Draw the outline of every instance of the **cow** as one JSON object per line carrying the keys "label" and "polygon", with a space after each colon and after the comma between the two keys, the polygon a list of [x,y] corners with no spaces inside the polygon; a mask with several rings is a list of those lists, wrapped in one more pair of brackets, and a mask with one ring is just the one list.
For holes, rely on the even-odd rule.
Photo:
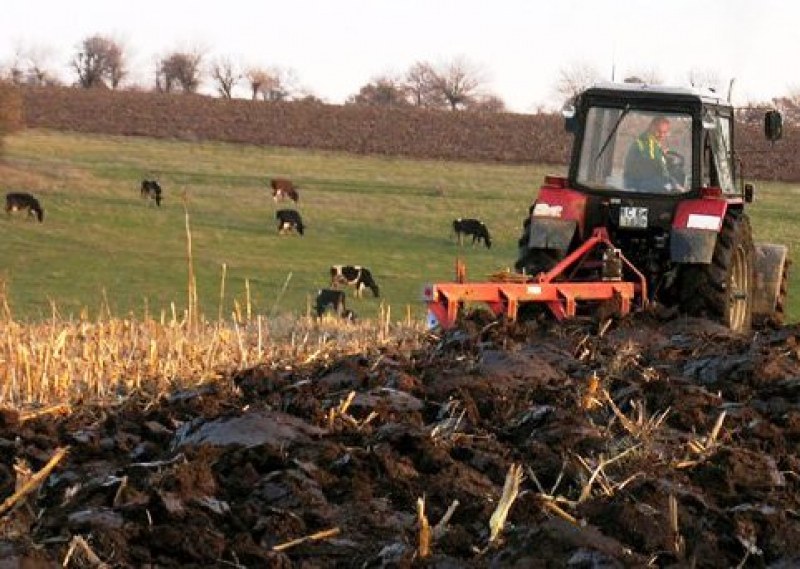
{"label": "cow", "polygon": [[282,199],[289,199],[296,203],[299,201],[299,195],[298,191],[299,189],[291,180],[283,178],[274,178],[270,180],[270,186],[272,190],[273,199],[276,203]]}
{"label": "cow", "polygon": [[345,308],[345,292],[337,289],[320,289],[317,294],[315,307],[317,316],[322,317],[328,310],[332,310],[336,314],[343,319],[351,321],[355,321],[355,313],[351,310]]}
{"label": "cow", "polygon": [[459,218],[453,221],[453,230],[456,235],[459,245],[463,245],[463,236],[472,236],[472,244],[474,245],[482,240],[487,248],[491,248],[491,239],[489,231],[486,225],[480,220],[469,218]]}
{"label": "cow", "polygon": [[29,217],[36,217],[39,222],[43,222],[44,211],[39,202],[33,195],[23,192],[11,192],[6,195],[6,204],[5,208],[8,215],[13,212],[27,210]]}
{"label": "cow", "polygon": [[295,230],[301,237],[304,233],[304,225],[299,212],[291,209],[281,209],[276,212],[276,218],[278,221],[278,233],[283,234]]}
{"label": "cow", "polygon": [[366,267],[350,265],[334,265],[330,267],[331,285],[334,289],[340,285],[349,285],[355,287],[355,296],[361,297],[364,289],[369,288],[375,297],[380,297],[379,288],[370,271]]}
{"label": "cow", "polygon": [[143,199],[150,199],[155,201],[156,205],[160,207],[162,196],[162,189],[156,180],[143,180],[141,184],[140,195]]}

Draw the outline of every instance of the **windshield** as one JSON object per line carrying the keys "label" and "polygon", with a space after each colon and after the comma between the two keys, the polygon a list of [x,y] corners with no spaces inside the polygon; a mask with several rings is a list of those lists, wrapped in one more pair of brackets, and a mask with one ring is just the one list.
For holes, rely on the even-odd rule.
{"label": "windshield", "polygon": [[585,130],[579,159],[577,181],[581,185],[597,189],[658,193],[673,193],[687,191],[691,188],[692,158],[691,146],[692,136],[692,118],[688,113],[668,113],[629,108],[590,107],[587,114]]}

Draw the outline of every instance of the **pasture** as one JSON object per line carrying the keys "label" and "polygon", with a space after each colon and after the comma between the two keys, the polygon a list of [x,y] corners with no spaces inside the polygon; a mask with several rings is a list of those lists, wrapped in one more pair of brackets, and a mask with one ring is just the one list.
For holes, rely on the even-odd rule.
{"label": "pasture", "polygon": [[[269,315],[308,315],[317,290],[327,286],[332,263],[369,266],[381,289],[380,300],[369,294],[358,300],[348,289],[347,305],[361,318],[371,318],[390,307],[392,319],[419,318],[425,313],[419,297],[425,282],[452,278],[455,259],[459,255],[467,262],[468,278],[476,279],[513,265],[523,217],[545,174],[564,172],[560,166],[483,164],[357,156],[337,153],[204,142],[195,143],[30,130],[7,138],[0,170],[0,190],[27,191],[38,197],[46,213],[42,225],[17,216],[0,220],[0,274],[13,317],[35,321],[52,317],[54,309],[61,318],[77,317],[84,308],[92,314],[153,314],[187,306],[187,220],[190,228],[193,263],[200,310],[208,317],[227,316],[238,309]],[[750,211],[757,240],[787,243],[793,255],[798,250],[799,188],[785,184],[760,182]],[[295,206],[289,202],[274,204],[267,180],[275,175],[292,179],[300,188],[299,210],[306,226],[305,236],[278,236],[275,209]],[[492,248],[455,245],[451,224],[455,217],[476,217],[486,222],[492,234]],[[161,208],[139,198],[141,180],[157,178],[164,192]],[[790,293],[790,321],[800,316],[797,293]],[[800,285],[793,273],[791,291]]]}
{"label": "pasture", "polygon": [[[513,264],[522,220],[541,177],[554,168],[420,161],[226,144],[160,141],[143,138],[84,135],[31,130],[8,138],[1,172],[2,191],[23,190],[38,196],[45,210],[45,223],[30,223],[20,215],[0,220],[0,272],[14,317],[37,320],[50,317],[55,305],[61,317],[77,316],[85,306],[92,315],[107,309],[114,315],[157,313],[175,303],[179,310],[187,305],[187,258],[186,217],[181,196],[186,195],[200,310],[208,316],[229,315],[238,305],[242,310],[249,302],[254,313],[305,315],[318,289],[328,285],[330,264],[359,264],[369,267],[381,288],[381,298],[355,299],[348,290],[348,304],[362,319],[376,316],[382,302],[397,319],[424,314],[419,298],[424,282],[452,278],[455,259],[459,253],[466,259],[470,276],[476,278]],[[271,176],[290,177],[300,188],[299,210],[307,227],[304,236],[278,236],[275,210],[295,206],[289,202],[274,203],[267,183]],[[494,247],[457,247],[450,231],[453,217],[474,216],[485,220],[493,234]],[[142,179],[158,179],[164,192],[160,209],[139,197]],[[225,269],[224,298],[221,302],[223,265]]]}

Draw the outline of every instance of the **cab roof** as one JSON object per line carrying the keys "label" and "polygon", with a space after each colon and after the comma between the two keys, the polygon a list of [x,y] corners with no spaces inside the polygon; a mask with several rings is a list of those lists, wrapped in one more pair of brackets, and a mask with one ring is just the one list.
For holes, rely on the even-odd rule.
{"label": "cab roof", "polygon": [[703,105],[730,106],[729,102],[712,89],[680,86],[651,85],[644,83],[626,83],[600,82],[585,90],[585,94],[618,96],[622,98],[642,98],[686,100],[700,101]]}

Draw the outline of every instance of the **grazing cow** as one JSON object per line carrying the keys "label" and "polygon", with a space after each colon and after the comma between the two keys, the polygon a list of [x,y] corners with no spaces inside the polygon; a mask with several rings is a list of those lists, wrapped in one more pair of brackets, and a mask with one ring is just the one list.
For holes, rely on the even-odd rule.
{"label": "grazing cow", "polygon": [[5,208],[8,215],[12,212],[27,210],[29,216],[35,216],[39,222],[43,222],[44,211],[39,202],[34,196],[28,193],[20,192],[13,192],[6,194],[6,204]]}
{"label": "grazing cow", "polygon": [[370,272],[366,267],[347,265],[334,265],[330,267],[331,282],[331,286],[335,288],[340,285],[349,285],[355,287],[355,293],[357,297],[361,297],[364,289],[369,288],[373,293],[374,297],[379,297],[379,288]]}
{"label": "grazing cow", "polygon": [[459,218],[453,221],[453,230],[457,237],[459,245],[463,245],[463,236],[472,236],[472,244],[474,245],[482,240],[487,248],[491,248],[491,238],[487,226],[480,220],[469,218]]}
{"label": "grazing cow", "polygon": [[322,289],[318,291],[316,299],[316,312],[318,317],[322,317],[326,311],[331,310],[340,317],[347,320],[354,321],[356,316],[352,310],[346,309],[345,304],[345,292],[340,290],[332,289]]}
{"label": "grazing cow", "polygon": [[296,203],[299,201],[299,195],[298,191],[299,189],[291,180],[283,178],[274,178],[270,180],[270,186],[272,190],[273,198],[276,203],[282,199],[289,199]]}
{"label": "grazing cow", "polygon": [[148,198],[155,201],[156,205],[160,207],[161,202],[162,190],[159,184],[156,180],[143,180],[141,185],[140,194],[142,198]]}
{"label": "grazing cow", "polygon": [[299,235],[303,235],[304,231],[304,227],[301,216],[298,211],[289,209],[281,209],[276,212],[276,218],[278,221],[278,233],[283,234],[295,230]]}

